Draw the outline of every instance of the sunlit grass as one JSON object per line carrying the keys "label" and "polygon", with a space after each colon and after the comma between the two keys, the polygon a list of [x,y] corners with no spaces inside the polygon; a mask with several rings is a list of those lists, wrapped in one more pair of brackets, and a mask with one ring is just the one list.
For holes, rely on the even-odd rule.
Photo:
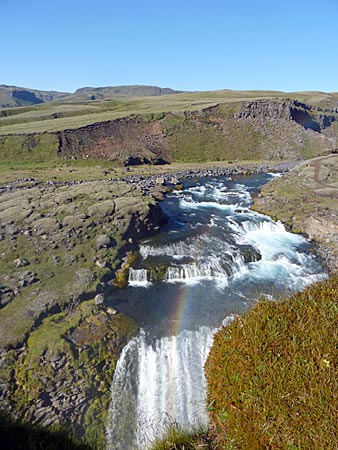
{"label": "sunlit grass", "polygon": [[201,427],[198,429],[192,429],[189,433],[185,430],[177,423],[174,422],[167,425],[165,430],[160,430],[165,432],[163,438],[156,439],[151,448],[151,450],[193,450],[198,448],[211,449],[213,448],[211,440],[208,437],[206,428]]}
{"label": "sunlit grass", "polygon": [[208,401],[211,420],[217,431],[216,447],[254,450],[269,449],[337,449],[338,385],[338,357],[337,353],[338,339],[338,277],[319,283],[281,302],[261,301],[248,313],[217,333],[206,367],[208,386]]}
{"label": "sunlit grass", "polygon": [[178,112],[198,110],[221,103],[231,104],[254,99],[284,98],[289,97],[323,106],[327,106],[337,102],[337,98],[332,94],[313,92],[290,93],[275,91],[243,91],[222,90],[218,91],[194,92],[170,95],[143,97],[126,97],[114,96],[110,99],[106,98],[98,101],[81,101],[73,97],[52,102],[27,107],[4,109],[0,110],[0,135],[15,134],[52,132],[89,125],[89,124],[128,116],[132,114],[141,114],[167,112]]}

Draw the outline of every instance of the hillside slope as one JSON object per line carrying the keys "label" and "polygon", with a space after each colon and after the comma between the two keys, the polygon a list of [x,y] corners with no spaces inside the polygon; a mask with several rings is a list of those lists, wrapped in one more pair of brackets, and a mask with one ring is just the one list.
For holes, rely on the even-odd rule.
{"label": "hillside slope", "polygon": [[338,272],[338,154],[332,154],[325,157],[317,158],[302,164],[292,170],[289,174],[262,187],[259,197],[255,199],[254,208],[286,223],[295,231],[306,233],[311,239],[315,240],[330,272]]}
{"label": "hillside slope", "polygon": [[[135,114],[67,129],[58,129],[59,113],[54,113],[56,118],[43,120],[26,124],[1,125],[18,118],[7,117],[0,119],[0,161],[33,161],[38,162],[59,159],[104,159],[119,165],[181,161],[213,161],[270,159],[274,160],[293,159],[302,160],[329,153],[338,147],[338,113],[336,109],[322,108],[288,98],[259,99],[228,101],[196,110]],[[39,133],[27,133],[14,134],[18,130],[24,130],[24,127],[44,131]],[[56,129],[48,124],[55,121]],[[52,130],[45,132],[48,125]]]}
{"label": "hillside slope", "polygon": [[211,424],[215,432],[213,448],[221,449],[228,448],[246,450],[277,449],[309,449],[336,450],[338,444],[336,430],[338,379],[337,374],[338,366],[337,353],[338,333],[338,305],[337,301],[338,279],[334,278],[311,286],[304,291],[282,301],[261,301],[243,317],[237,317],[231,325],[222,328],[215,336],[213,345],[206,364],[206,372],[208,384],[208,403],[211,420]]}

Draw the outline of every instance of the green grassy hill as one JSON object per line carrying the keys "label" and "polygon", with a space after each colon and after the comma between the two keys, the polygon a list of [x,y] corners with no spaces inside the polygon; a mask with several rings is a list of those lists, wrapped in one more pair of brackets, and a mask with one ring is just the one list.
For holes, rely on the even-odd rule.
{"label": "green grassy hill", "polygon": [[[80,127],[99,122],[128,116],[134,114],[143,114],[169,112],[178,113],[186,111],[200,111],[205,108],[222,103],[230,105],[253,100],[280,98],[292,98],[322,108],[338,108],[338,94],[311,92],[288,93],[276,91],[233,91],[229,90],[183,93],[167,94],[165,89],[145,87],[128,87],[121,89],[121,93],[116,93],[117,88],[86,88],[80,89],[74,94],[68,94],[57,101],[20,108],[10,109],[0,109],[0,135],[8,134],[51,132]],[[97,95],[97,100],[89,100],[88,95]],[[160,90],[163,94],[155,95],[156,90]]]}
{"label": "green grassy hill", "polygon": [[[62,159],[107,160],[116,165],[128,165],[130,160],[137,163],[155,163],[160,160],[183,162],[204,161],[305,159],[327,154],[338,146],[338,96],[334,94],[315,92],[287,93],[272,91],[228,91],[198,92],[161,95],[166,90],[137,86],[120,89],[123,94],[116,93],[116,88],[85,88],[77,92],[80,97],[72,100],[70,96],[57,101],[30,106],[0,110],[0,167],[16,167],[19,162],[45,163]],[[101,92],[105,95],[112,95],[111,99],[78,101],[81,96],[87,97],[92,92]],[[145,97],[130,96],[139,92]]]}

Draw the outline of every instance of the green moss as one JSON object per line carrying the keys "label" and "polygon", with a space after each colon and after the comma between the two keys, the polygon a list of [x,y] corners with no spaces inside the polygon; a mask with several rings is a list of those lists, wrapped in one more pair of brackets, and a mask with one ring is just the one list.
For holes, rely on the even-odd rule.
{"label": "green moss", "polygon": [[[66,396],[70,394],[66,381],[70,382],[74,387],[78,386],[85,397],[88,406],[82,414],[83,424],[81,433],[87,443],[96,448],[104,448],[106,423],[110,398],[110,389],[117,360],[123,347],[137,330],[135,323],[127,317],[121,314],[111,316],[103,309],[97,308],[92,300],[81,304],[72,310],[47,317],[37,329],[31,333],[27,343],[27,354],[14,365],[14,377],[16,386],[12,394],[12,400],[17,411],[24,411],[33,406],[43,393],[53,390],[54,383],[62,382],[58,393]],[[69,430],[78,433],[80,425],[73,422],[73,417],[60,417],[60,426],[67,426]],[[60,371],[54,369],[52,363],[53,357],[58,355],[67,361],[66,366]],[[75,332],[81,333],[81,344],[75,336]]]}
{"label": "green moss", "polygon": [[0,155],[0,162],[5,163],[9,166],[13,163],[16,167],[19,160],[21,164],[28,162],[34,164],[50,161],[57,161],[58,157],[57,153],[58,147],[58,141],[56,136],[48,133],[43,134],[29,135],[17,135],[2,137],[0,139],[1,154]]}
{"label": "green moss", "polygon": [[158,265],[158,266],[151,268],[151,279],[161,281],[165,279],[167,273],[168,267],[164,265]]}

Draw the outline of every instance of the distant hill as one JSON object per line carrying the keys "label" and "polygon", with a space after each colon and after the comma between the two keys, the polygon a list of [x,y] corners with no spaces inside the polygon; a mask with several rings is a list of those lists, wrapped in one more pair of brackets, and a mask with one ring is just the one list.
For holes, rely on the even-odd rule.
{"label": "distant hill", "polygon": [[94,100],[100,100],[115,97],[142,97],[157,96],[173,94],[177,94],[184,93],[184,91],[180,91],[169,88],[163,88],[155,86],[133,85],[128,86],[120,86],[94,87],[86,87],[78,89],[75,93],[69,96],[73,101],[78,97],[83,97],[84,101],[89,99]]}
{"label": "distant hill", "polygon": [[69,93],[60,92],[54,91],[47,91],[37,90],[25,88],[14,86],[0,85],[0,107],[3,108],[13,107],[26,106],[34,105],[51,101],[63,98],[69,95]]}
{"label": "distant hill", "polygon": [[13,86],[0,85],[0,107],[5,108],[25,106],[30,106],[52,101],[71,102],[79,102],[91,100],[100,100],[133,97],[148,97],[183,93],[183,91],[178,91],[168,88],[163,88],[155,86],[145,86],[141,85],[129,86],[88,87],[80,88],[73,93],[69,93],[53,91],[43,91]]}

